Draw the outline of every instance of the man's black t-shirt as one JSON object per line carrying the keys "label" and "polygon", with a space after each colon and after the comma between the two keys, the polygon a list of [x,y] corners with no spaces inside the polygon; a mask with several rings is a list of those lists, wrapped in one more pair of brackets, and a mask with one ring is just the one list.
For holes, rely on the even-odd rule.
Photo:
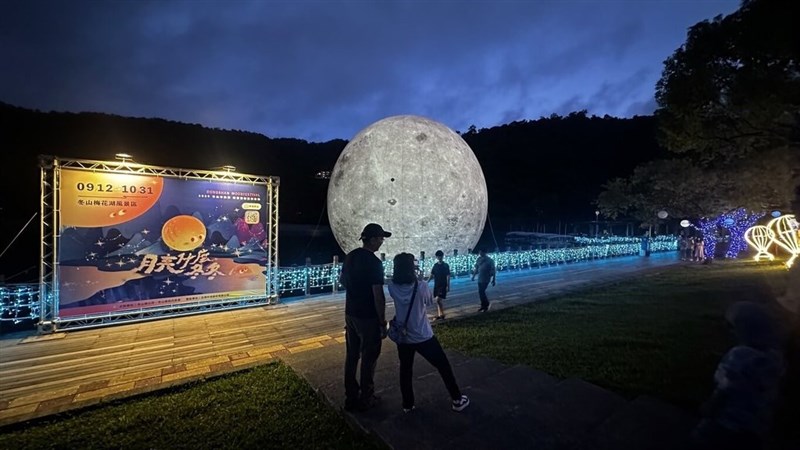
{"label": "man's black t-shirt", "polygon": [[447,263],[443,262],[439,263],[438,260],[432,267],[431,272],[433,276],[434,280],[434,287],[447,287],[447,277],[451,274],[449,266]]}
{"label": "man's black t-shirt", "polygon": [[384,276],[383,265],[373,252],[361,247],[352,251],[346,256],[342,271],[342,280],[346,290],[346,298],[345,313],[350,316],[361,318],[378,318],[373,296],[372,285],[384,285]]}

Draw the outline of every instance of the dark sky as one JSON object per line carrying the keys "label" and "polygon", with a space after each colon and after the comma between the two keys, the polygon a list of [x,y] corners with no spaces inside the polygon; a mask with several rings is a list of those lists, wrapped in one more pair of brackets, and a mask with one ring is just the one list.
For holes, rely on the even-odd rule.
{"label": "dark sky", "polygon": [[739,0],[460,0],[359,1],[311,0],[80,1],[6,0],[0,2],[0,102],[49,111],[92,111],[139,117],[157,117],[214,127],[255,131],[274,137],[294,137],[314,141],[352,138],[361,128],[390,115],[405,114],[425,115],[463,133],[472,123],[479,128],[585,109],[591,114],[625,117],[652,113],[655,107],[653,93],[665,59],[685,41],[687,28],[700,21],[737,10]]}

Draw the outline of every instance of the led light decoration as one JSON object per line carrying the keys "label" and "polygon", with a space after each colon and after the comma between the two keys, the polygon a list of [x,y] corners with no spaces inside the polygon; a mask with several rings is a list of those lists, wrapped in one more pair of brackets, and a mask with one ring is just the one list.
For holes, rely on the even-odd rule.
{"label": "led light decoration", "polygon": [[765,214],[761,213],[748,213],[745,209],[741,208],[728,214],[724,214],[721,225],[729,230],[729,245],[726,254],[726,258],[736,258],[739,254],[747,249],[747,244],[744,238],[746,230],[755,224]]}
{"label": "led light decoration", "polygon": [[[579,246],[571,247],[490,253],[499,271],[529,269],[538,268],[580,261],[614,257],[635,255],[639,253],[641,243],[639,238],[623,237],[611,237],[607,238],[575,238]],[[280,268],[279,276],[279,288],[282,296],[299,295],[341,289],[338,280],[342,264],[327,264],[325,265]],[[446,261],[450,267],[453,276],[464,276],[470,274],[478,256],[474,254],[459,255],[455,256],[447,256]],[[675,236],[659,236],[651,240],[652,252],[677,251],[678,242]],[[426,276],[430,273],[430,268],[435,260],[428,258],[419,260],[420,272]],[[383,263],[385,277],[391,278],[393,270],[392,259],[388,258]]]}
{"label": "led light decoration", "polygon": [[[577,247],[569,247],[490,253],[491,257],[495,260],[497,269],[501,271],[531,269],[582,261],[636,255],[640,252],[640,238],[624,237],[607,237],[605,238],[576,238]],[[342,263],[294,267],[279,268],[277,288],[282,297],[313,294],[340,290],[339,279]],[[39,284],[0,286],[0,320],[17,322],[34,321],[40,317]],[[446,260],[454,276],[464,276],[470,273],[477,259],[475,254],[448,256]],[[677,237],[672,236],[657,236],[651,240],[651,252],[677,251],[678,247]],[[427,276],[434,261],[431,257],[419,261],[421,272]],[[392,260],[387,258],[383,263],[386,276],[391,277],[393,269]]]}
{"label": "led light decoration", "polygon": [[729,243],[728,248],[725,254],[725,258],[735,258],[748,247],[744,237],[745,231],[756,223],[765,214],[761,213],[748,213],[744,208],[740,208],[733,211],[722,214],[713,219],[702,218],[699,222],[698,228],[701,230],[704,244],[704,257],[707,259],[713,259],[716,251],[716,245],[720,228],[728,229]]}
{"label": "led light decoration", "polygon": [[761,258],[768,258],[770,261],[774,260],[774,256],[768,250],[774,239],[774,234],[768,226],[758,225],[748,228],[746,231],[744,237],[747,243],[757,250],[757,254],[753,257],[755,261],[760,261]]}
{"label": "led light decoration", "polygon": [[39,294],[39,284],[13,284],[9,285],[0,286],[0,322],[11,322],[14,324],[18,324],[24,321],[32,321],[39,318],[39,307],[40,303]]}
{"label": "led light decoration", "polygon": [[701,218],[698,222],[697,228],[700,230],[704,246],[703,248],[704,252],[704,258],[706,259],[713,258],[716,249],[717,233],[717,220],[713,219]]}
{"label": "led light decoration", "polygon": [[[586,246],[595,245],[620,244],[636,244],[641,242],[641,237],[625,237],[609,236],[607,237],[574,237],[575,243]],[[650,241],[656,240],[673,239],[670,236],[659,236]]]}
{"label": "led light decoration", "polygon": [[785,263],[787,267],[791,267],[796,259],[800,254],[800,243],[798,239],[798,223],[794,215],[789,214],[781,216],[770,221],[767,226],[774,234],[773,242],[783,248],[791,254],[790,258]]}
{"label": "led light decoration", "polygon": [[361,245],[359,241],[360,233],[366,224],[375,222],[394,234],[384,242],[380,251],[386,254],[387,260],[400,251],[418,254],[422,251],[431,256],[439,249],[450,255],[454,249],[464,254],[478,242],[487,217],[488,197],[485,179],[479,163],[473,152],[462,138],[443,124],[422,117],[406,115],[386,118],[371,125],[359,132],[342,151],[331,174],[328,187],[327,206],[329,221],[334,235],[342,250],[347,252]]}

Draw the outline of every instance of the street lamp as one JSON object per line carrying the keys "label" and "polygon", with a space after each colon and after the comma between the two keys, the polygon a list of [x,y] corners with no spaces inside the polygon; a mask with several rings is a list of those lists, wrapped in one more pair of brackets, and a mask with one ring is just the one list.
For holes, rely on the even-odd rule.
{"label": "street lamp", "polygon": [[595,211],[596,218],[595,229],[596,229],[595,235],[596,239],[599,235],[599,217],[600,211],[598,210]]}
{"label": "street lamp", "polygon": [[[668,216],[668,212],[665,210],[661,210],[657,213],[657,217],[659,220],[656,224],[656,233],[659,233],[660,221],[666,219]],[[668,227],[665,232],[665,233],[668,232]]]}

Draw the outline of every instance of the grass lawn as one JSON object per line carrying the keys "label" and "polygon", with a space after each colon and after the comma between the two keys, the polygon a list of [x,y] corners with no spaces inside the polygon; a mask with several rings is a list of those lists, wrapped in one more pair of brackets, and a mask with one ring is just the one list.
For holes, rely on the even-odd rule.
{"label": "grass lawn", "polygon": [[693,410],[708,397],[713,387],[713,374],[720,357],[735,343],[724,319],[724,311],[733,301],[746,300],[776,305],[773,299],[776,293],[782,293],[788,272],[779,264],[759,264],[743,261],[725,261],[707,265],[696,264],[675,266],[636,279],[592,289],[546,301],[502,310],[436,326],[436,333],[445,347],[457,349],[469,354],[491,357],[506,363],[525,364],[561,378],[578,377],[630,397],[640,394],[648,394]]}
{"label": "grass lawn", "polygon": [[[781,319],[788,319],[787,313],[778,306],[775,297],[783,294],[789,274],[781,264],[756,263],[751,261],[719,261],[709,265],[678,265],[633,280],[599,287],[537,303],[511,308],[438,325],[435,332],[445,347],[457,349],[469,354],[489,357],[513,364],[525,364],[561,378],[578,377],[632,398],[641,394],[648,394],[696,412],[700,404],[709,397],[713,389],[713,374],[721,357],[735,342],[724,319],[724,312],[733,302],[746,300],[765,304]],[[767,444],[770,449],[800,449],[800,429],[797,425],[800,408],[800,331],[795,328],[790,345],[792,349],[781,397],[775,413],[775,423]],[[799,325],[781,320],[787,328]]]}
{"label": "grass lawn", "polygon": [[317,448],[368,449],[383,448],[366,436],[351,429],[341,416],[319,398],[308,384],[283,363],[274,363],[203,382],[192,383],[172,390],[117,402],[85,411],[57,416],[25,427],[20,426],[0,430],[0,449],[60,448],[71,449],[106,448],[145,448],[166,449],[183,448],[232,449],[255,448],[285,448],[306,449]]}

